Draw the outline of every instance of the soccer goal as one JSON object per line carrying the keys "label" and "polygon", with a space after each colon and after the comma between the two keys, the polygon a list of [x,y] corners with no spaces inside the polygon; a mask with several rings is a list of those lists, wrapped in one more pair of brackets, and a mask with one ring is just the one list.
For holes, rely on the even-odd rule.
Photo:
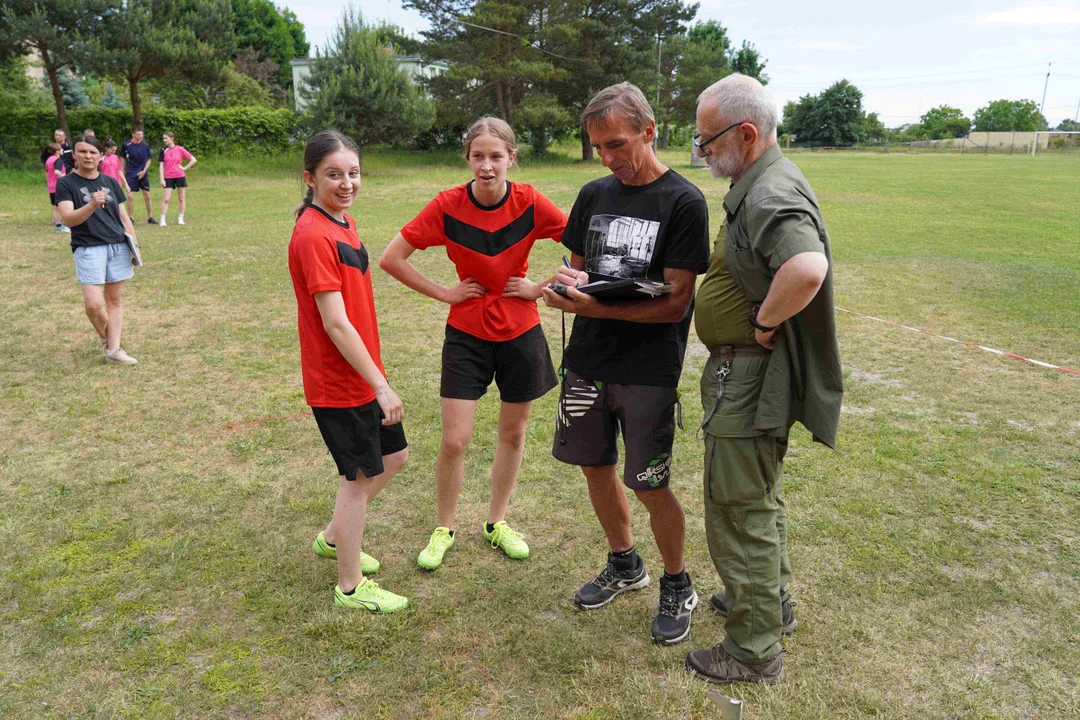
{"label": "soccer goal", "polygon": [[[1074,152],[1080,152],[1080,131],[1035,131],[1031,155],[1035,156],[1038,150],[1069,153]],[[1045,136],[1046,140],[1041,143],[1040,136]]]}

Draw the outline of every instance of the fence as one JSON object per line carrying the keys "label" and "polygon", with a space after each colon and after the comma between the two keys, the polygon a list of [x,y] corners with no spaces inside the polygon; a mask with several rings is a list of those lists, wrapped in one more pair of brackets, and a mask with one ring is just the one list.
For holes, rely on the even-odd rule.
{"label": "fence", "polygon": [[[927,140],[907,142],[885,141],[845,146],[831,146],[814,143],[792,143],[784,149],[796,152],[848,152],[928,154],[965,154],[1030,155],[1036,134],[1032,132],[973,133],[965,137],[939,140]],[[1080,155],[1080,136],[1054,135],[1040,133],[1038,139],[1038,154]]]}

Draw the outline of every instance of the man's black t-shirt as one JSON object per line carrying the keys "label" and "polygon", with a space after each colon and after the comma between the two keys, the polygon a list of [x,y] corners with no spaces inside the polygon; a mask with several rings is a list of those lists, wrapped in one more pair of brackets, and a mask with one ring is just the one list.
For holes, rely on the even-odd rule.
{"label": "man's black t-shirt", "polygon": [[125,229],[120,219],[118,203],[126,201],[126,196],[118,181],[102,173],[91,181],[75,173],[71,173],[58,180],[55,193],[57,203],[70,200],[76,210],[92,202],[92,194],[103,188],[106,193],[106,205],[95,210],[86,221],[71,228],[71,246],[74,253],[76,247],[112,244],[125,242]]}
{"label": "man's black t-shirt", "polygon": [[[72,151],[70,144],[66,142],[61,144],[61,148],[63,152],[60,162],[62,163],[66,173],[72,172],[74,168],[74,163]],[[47,146],[41,150],[40,159],[43,166],[52,155]]]}
{"label": "man's black t-shirt", "polygon": [[[688,269],[700,274],[708,269],[708,211],[706,201],[696,186],[670,169],[658,179],[644,186],[628,186],[612,175],[587,183],[578,194],[561,241],[571,251],[586,258],[587,272],[609,276],[663,280],[665,268]],[[565,367],[590,380],[622,384],[677,387],[680,375],[693,308],[692,301],[682,321],[675,323],[643,323],[576,316],[572,334],[564,355]]]}

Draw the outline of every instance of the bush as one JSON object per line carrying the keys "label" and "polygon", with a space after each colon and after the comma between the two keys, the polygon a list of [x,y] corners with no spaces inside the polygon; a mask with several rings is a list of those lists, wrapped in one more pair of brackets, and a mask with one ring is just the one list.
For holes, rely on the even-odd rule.
{"label": "bush", "polygon": [[[184,110],[148,107],[143,112],[147,140],[155,147],[160,146],[162,132],[170,130],[176,134],[177,142],[195,154],[235,154],[256,152],[277,153],[287,149],[294,141],[297,118],[292,110],[255,107],[203,110]],[[19,164],[38,163],[41,148],[51,141],[56,124],[55,113],[43,111],[5,111],[0,114],[0,162]],[[98,137],[112,136],[118,143],[129,137],[132,120],[131,108],[119,109],[87,108],[68,111],[69,126],[74,135],[86,128],[93,128]]]}

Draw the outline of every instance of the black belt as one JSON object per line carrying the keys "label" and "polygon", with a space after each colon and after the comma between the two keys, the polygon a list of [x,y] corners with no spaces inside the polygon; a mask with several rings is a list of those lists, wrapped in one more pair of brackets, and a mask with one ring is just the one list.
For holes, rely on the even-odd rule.
{"label": "black belt", "polygon": [[724,355],[731,357],[736,355],[745,356],[760,356],[765,354],[771,352],[759,344],[737,344],[733,345],[721,345],[707,346],[711,356]]}

